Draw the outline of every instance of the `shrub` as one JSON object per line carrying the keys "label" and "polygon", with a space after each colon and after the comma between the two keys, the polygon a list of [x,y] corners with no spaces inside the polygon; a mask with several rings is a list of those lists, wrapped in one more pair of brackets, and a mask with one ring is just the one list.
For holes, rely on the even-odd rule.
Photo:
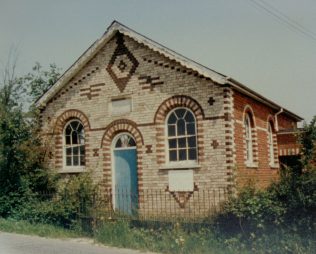
{"label": "shrub", "polygon": [[93,183],[89,173],[84,173],[76,176],[72,176],[66,179],[60,179],[57,183],[56,192],[52,193],[32,193],[28,195],[24,195],[22,202],[14,209],[13,208],[10,217],[20,220],[25,220],[34,223],[45,223],[57,225],[68,228],[76,226],[80,218],[87,216],[87,217],[92,216],[92,214],[95,203],[94,197],[96,196],[98,189],[98,185]]}

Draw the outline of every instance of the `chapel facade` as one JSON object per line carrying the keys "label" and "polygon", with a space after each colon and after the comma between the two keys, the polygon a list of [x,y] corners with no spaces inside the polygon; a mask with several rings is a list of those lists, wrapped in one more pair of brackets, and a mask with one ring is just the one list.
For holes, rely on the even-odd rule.
{"label": "chapel facade", "polygon": [[[41,112],[43,142],[49,149],[48,166],[65,175],[78,174],[89,171],[105,192],[113,193],[113,208],[124,209],[125,204],[129,208],[169,210],[171,206],[179,210],[194,209],[195,203],[204,203],[203,212],[211,208],[205,204],[205,193],[212,193],[216,190],[223,190],[223,198],[227,190],[231,191],[252,181],[257,187],[265,187],[272,181],[277,179],[282,157],[299,155],[299,148],[293,135],[298,123],[302,118],[278,105],[233,79],[196,63],[114,21],[103,36],[94,43],[59,79],[36,103]],[[155,199],[146,197],[146,191],[159,193],[159,198]],[[115,195],[126,192],[131,198],[121,201]],[[219,198],[213,202],[218,203],[223,199]]]}

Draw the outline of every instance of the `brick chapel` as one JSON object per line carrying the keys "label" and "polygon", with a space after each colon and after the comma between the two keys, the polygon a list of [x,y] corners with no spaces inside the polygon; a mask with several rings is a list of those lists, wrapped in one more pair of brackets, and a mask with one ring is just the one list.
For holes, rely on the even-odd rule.
{"label": "brick chapel", "polygon": [[[141,193],[152,190],[163,192],[170,205],[185,209],[186,203],[197,202],[193,195],[204,190],[227,189],[244,185],[251,181],[259,187],[264,187],[278,178],[281,162],[289,156],[296,156],[300,152],[294,134],[297,124],[302,118],[245,86],[232,78],[205,67],[114,21],[103,35],[85,51],[45,94],[37,100],[37,106],[40,110],[44,142],[50,149],[48,166],[61,174],[70,175],[89,171],[105,192],[118,193],[123,189],[130,193],[139,195],[136,206],[140,208],[146,205],[146,197],[141,198]],[[114,207],[118,208],[122,207],[121,201],[113,199]]]}

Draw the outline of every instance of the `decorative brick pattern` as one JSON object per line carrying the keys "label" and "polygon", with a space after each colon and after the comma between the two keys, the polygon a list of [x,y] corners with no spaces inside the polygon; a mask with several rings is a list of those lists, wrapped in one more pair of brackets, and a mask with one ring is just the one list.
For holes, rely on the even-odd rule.
{"label": "decorative brick pattern", "polygon": [[89,155],[90,151],[89,146],[90,124],[85,114],[78,110],[72,109],[66,111],[61,115],[58,117],[55,126],[54,130],[55,138],[55,168],[59,170],[62,170],[63,166],[63,133],[64,127],[68,121],[73,120],[71,119],[76,119],[80,120],[84,127],[85,135],[85,147],[86,157],[85,161],[86,163],[86,167],[89,167]]}
{"label": "decorative brick pattern", "polygon": [[217,140],[213,140],[211,144],[211,146],[214,148],[212,149],[216,149],[219,145],[218,141]]}
{"label": "decorative brick pattern", "polygon": [[152,145],[146,145],[146,154],[149,154],[153,152],[152,149]]}
{"label": "decorative brick pattern", "polygon": [[95,84],[91,85],[87,88],[84,88],[80,89],[80,96],[86,97],[85,96],[90,100],[94,97],[100,96],[99,95],[101,90],[100,86],[101,87],[106,85],[103,83],[99,83],[101,84]]}
{"label": "decorative brick pattern", "polygon": [[211,80],[210,78],[206,77],[191,69],[189,69],[185,67],[179,66],[178,63],[174,62],[170,62],[170,63],[163,61],[154,60],[150,58],[144,57],[143,59],[145,62],[153,64],[157,66],[173,70],[187,75],[191,75],[195,77],[200,77],[198,78],[204,79],[208,81]]}
{"label": "decorative brick pattern", "polygon": [[192,98],[188,96],[182,95],[177,95],[179,96],[174,96],[164,101],[159,107],[155,114],[154,121],[156,125],[156,135],[157,147],[156,151],[157,157],[157,163],[161,165],[166,163],[165,156],[166,147],[165,146],[165,120],[168,113],[173,109],[179,107],[185,107],[190,109],[194,114],[196,119],[197,133],[198,158],[198,161],[201,162],[204,160],[204,142],[203,135],[204,131],[202,125],[202,121],[204,117],[204,113],[199,103]]}
{"label": "decorative brick pattern", "polygon": [[171,191],[169,190],[169,186],[167,186],[166,191],[167,193],[168,191],[175,200],[181,209],[184,209],[187,203],[190,199],[194,193],[195,192],[199,191],[198,187],[194,182],[194,190],[192,191]]}
{"label": "decorative brick pattern", "polygon": [[122,34],[118,33],[117,32],[116,38],[116,42],[117,46],[111,58],[109,63],[106,68],[106,69],[117,86],[121,93],[122,92],[123,92],[126,86],[126,85],[132,76],[135,72],[139,64],[135,57],[134,56],[128,49],[125,45],[124,42],[124,38]]}
{"label": "decorative brick pattern", "polygon": [[99,155],[99,149],[98,148],[94,148],[93,151],[93,157],[98,157]]}
{"label": "decorative brick pattern", "polygon": [[64,88],[51,99],[47,104],[49,104],[53,102],[62,97],[62,95],[66,94],[67,93],[79,85],[83,83],[82,82],[88,79],[89,78],[91,79],[94,74],[96,74],[99,69],[99,67],[97,66],[92,69],[88,71],[83,75],[76,80],[76,81],[73,79],[71,80],[69,85]]}
{"label": "decorative brick pattern", "polygon": [[215,101],[213,97],[209,97],[208,103],[211,107],[213,105]]}
{"label": "decorative brick pattern", "polygon": [[143,89],[150,89],[152,92],[155,86],[164,84],[164,82],[163,81],[159,81],[160,79],[160,77],[143,76],[141,76],[138,78],[141,82],[138,84],[143,85],[142,88]]}
{"label": "decorative brick pattern", "polygon": [[142,175],[143,165],[142,167],[143,155],[143,148],[144,144],[142,135],[138,129],[136,123],[130,120],[124,119],[119,119],[109,124],[106,128],[102,141],[101,145],[103,154],[103,185],[105,189],[110,189],[112,185],[111,162],[111,150],[113,138],[120,133],[125,132],[130,133],[133,137],[136,143],[137,153],[137,168],[138,182],[138,186],[139,192],[143,184]]}
{"label": "decorative brick pattern", "polygon": [[235,160],[235,151],[234,134],[233,115],[234,117],[233,106],[233,90],[227,87],[223,89],[224,110],[225,130],[225,149],[226,161],[227,177],[226,179],[228,183],[229,189],[229,191],[234,192],[235,190],[234,188],[235,184],[234,180],[235,176],[234,174]]}

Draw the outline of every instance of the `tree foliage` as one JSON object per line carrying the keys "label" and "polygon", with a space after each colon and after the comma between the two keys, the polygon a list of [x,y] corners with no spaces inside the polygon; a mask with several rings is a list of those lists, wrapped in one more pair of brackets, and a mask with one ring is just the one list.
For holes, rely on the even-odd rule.
{"label": "tree foliage", "polygon": [[57,66],[51,65],[49,71],[42,71],[41,66],[37,63],[33,69],[33,72],[21,77],[16,77],[15,72],[15,61],[9,61],[3,73],[2,79],[0,82],[0,204],[1,208],[0,215],[6,213],[16,205],[18,198],[12,198],[23,195],[29,191],[36,191],[48,188],[48,171],[44,170],[43,161],[43,149],[39,135],[39,123],[35,108],[31,106],[30,111],[24,112],[25,97],[30,97],[33,103],[35,98],[52,84],[57,78]]}
{"label": "tree foliage", "polygon": [[25,87],[27,87],[29,96],[30,96],[32,103],[36,100],[45,92],[57,81],[59,76],[60,76],[60,70],[62,70],[55,65],[57,64],[50,64],[48,70],[44,70],[40,63],[36,62],[31,72],[27,74],[20,79],[20,82],[24,84]]}
{"label": "tree foliage", "polygon": [[226,204],[224,213],[218,216],[217,221],[224,232],[234,235],[239,234],[251,245],[255,237],[263,239],[267,235],[277,231],[298,234],[307,239],[314,239],[314,235],[316,228],[316,151],[316,117],[308,124],[305,123],[303,128],[298,132],[298,137],[301,147],[301,156],[300,163],[292,167],[285,167],[280,170],[280,179],[276,182],[272,184],[265,190],[258,190],[251,186],[248,186],[240,190],[236,198],[235,196]]}

